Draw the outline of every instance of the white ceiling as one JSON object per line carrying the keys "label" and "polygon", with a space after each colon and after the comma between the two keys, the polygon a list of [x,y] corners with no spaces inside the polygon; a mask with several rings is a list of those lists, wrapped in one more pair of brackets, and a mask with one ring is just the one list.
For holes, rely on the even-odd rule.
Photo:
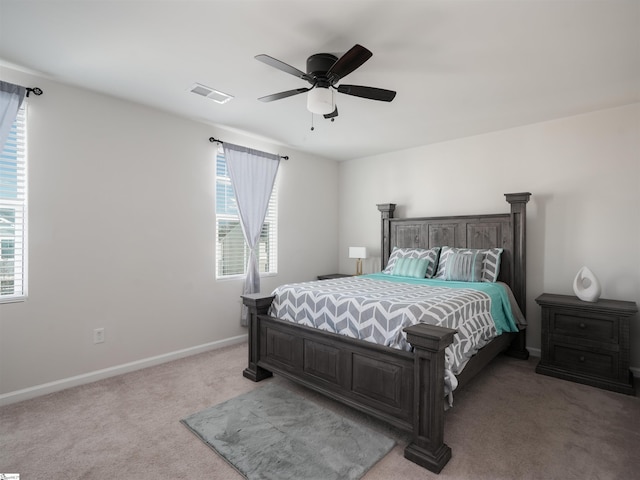
{"label": "white ceiling", "polygon": [[[243,132],[332,159],[350,159],[473,135],[640,101],[640,1],[550,0],[333,1],[323,0],[130,1],[0,0],[0,64],[34,71],[48,78],[134,101],[191,118]],[[305,86],[306,82],[255,60],[254,55],[265,53],[304,71],[308,55],[325,52],[341,55],[358,42],[373,52],[373,58],[344,79],[344,83],[373,86],[398,91],[394,102],[387,103],[336,94],[340,116],[333,122],[314,116],[315,131],[311,131],[311,115],[306,109],[306,93],[270,103],[258,102],[257,97]],[[188,91],[196,81],[236,97],[222,106]]]}

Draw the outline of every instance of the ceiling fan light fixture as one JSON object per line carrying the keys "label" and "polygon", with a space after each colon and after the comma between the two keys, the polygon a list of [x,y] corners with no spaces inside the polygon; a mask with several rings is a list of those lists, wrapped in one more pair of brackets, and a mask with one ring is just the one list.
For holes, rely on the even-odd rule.
{"label": "ceiling fan light fixture", "polygon": [[331,113],[335,110],[334,93],[333,88],[321,87],[315,87],[307,93],[307,107],[310,112],[320,115],[326,115]]}

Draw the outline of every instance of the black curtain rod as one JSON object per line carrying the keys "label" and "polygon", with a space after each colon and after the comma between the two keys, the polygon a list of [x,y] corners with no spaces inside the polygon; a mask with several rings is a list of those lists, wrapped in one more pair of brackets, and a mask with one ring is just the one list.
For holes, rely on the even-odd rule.
{"label": "black curtain rod", "polygon": [[27,87],[26,90],[26,97],[29,97],[30,93],[32,93],[37,96],[39,96],[43,94],[43,90],[37,87],[31,88],[32,87]]}
{"label": "black curtain rod", "polygon": [[[224,142],[220,140],[213,137],[210,137],[209,140],[212,143],[218,143],[223,144]],[[285,160],[289,160],[289,157],[287,156],[280,156],[281,159]]]}

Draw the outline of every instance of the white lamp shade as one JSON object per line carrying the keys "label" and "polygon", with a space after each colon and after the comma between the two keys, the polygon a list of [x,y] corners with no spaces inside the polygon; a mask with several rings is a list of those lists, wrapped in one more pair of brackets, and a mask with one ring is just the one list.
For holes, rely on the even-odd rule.
{"label": "white lamp shade", "polygon": [[311,89],[307,94],[307,107],[310,112],[321,115],[330,114],[335,110],[334,97],[334,93],[332,88],[318,87]]}
{"label": "white lamp shade", "polygon": [[363,259],[367,258],[367,251],[366,247],[349,247],[349,258]]}

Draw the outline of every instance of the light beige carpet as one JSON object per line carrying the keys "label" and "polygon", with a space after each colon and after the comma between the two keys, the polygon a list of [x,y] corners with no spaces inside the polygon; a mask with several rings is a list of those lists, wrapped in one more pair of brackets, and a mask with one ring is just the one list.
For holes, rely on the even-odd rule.
{"label": "light beige carpet", "polygon": [[[241,376],[248,356],[245,345],[210,352],[0,408],[0,472],[21,473],[21,478],[30,480],[127,478],[132,479],[242,479],[238,473],[180,423],[182,418],[260,386]],[[454,408],[446,414],[445,439],[454,455],[439,476],[403,459],[406,435],[277,377],[264,381],[281,383],[292,389],[300,389],[306,396],[335,411],[394,438],[398,445],[366,474],[364,480],[409,479],[475,480],[540,479],[636,479],[640,468],[640,399],[536,374],[534,370],[537,360],[522,361],[500,356],[477,378],[456,394]]]}

